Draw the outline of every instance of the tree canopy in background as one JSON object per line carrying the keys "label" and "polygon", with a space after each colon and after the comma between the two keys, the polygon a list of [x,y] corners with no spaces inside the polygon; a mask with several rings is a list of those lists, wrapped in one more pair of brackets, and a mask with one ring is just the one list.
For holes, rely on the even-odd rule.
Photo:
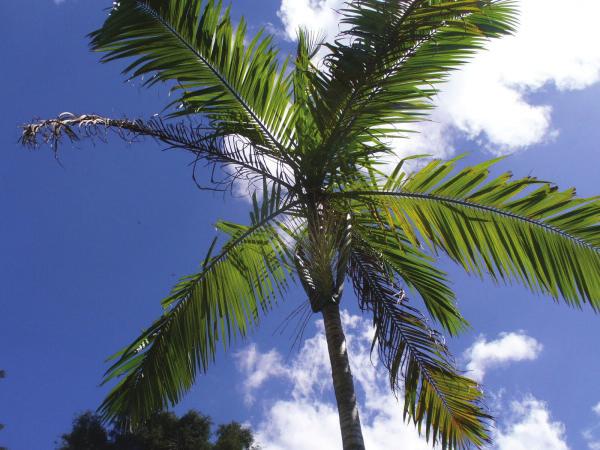
{"label": "tree canopy in background", "polygon": [[172,412],[161,412],[156,414],[141,427],[132,432],[125,431],[117,428],[108,429],[104,426],[100,417],[89,411],[79,415],[74,419],[72,431],[62,436],[57,450],[215,450],[242,450],[259,449],[254,445],[254,439],[251,430],[236,422],[218,426],[213,438],[211,418],[196,411],[191,410],[179,418]]}

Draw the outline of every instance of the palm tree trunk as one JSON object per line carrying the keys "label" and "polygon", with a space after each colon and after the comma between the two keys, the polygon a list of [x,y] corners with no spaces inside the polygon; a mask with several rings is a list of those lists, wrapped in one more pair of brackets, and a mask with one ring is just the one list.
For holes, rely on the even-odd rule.
{"label": "palm tree trunk", "polygon": [[338,409],[343,445],[343,450],[365,450],[356,397],[348,356],[345,337],[342,326],[338,304],[329,302],[322,308],[327,343],[331,366],[334,390]]}

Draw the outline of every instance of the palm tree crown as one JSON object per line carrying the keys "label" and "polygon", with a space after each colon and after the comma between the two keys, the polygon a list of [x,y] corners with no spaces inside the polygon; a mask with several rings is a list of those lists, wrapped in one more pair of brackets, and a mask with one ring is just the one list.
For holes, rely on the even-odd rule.
{"label": "palm tree crown", "polygon": [[[221,245],[213,240],[198,273],[182,279],[162,303],[165,312],[144,333],[116,355],[104,381],[119,380],[100,408],[104,417],[135,426],[156,411],[177,403],[214,358],[219,343],[226,349],[236,338],[245,336],[284,295],[293,279],[300,282],[314,311],[324,315],[344,444],[346,449],[364,448],[338,308],[346,281],[354,288],[361,310],[371,315],[375,332],[373,344],[388,371],[391,388],[404,396],[405,414],[431,442],[447,450],[489,443],[488,420],[479,386],[458,372],[440,335],[422,312],[410,303],[405,286],[421,299],[426,312],[443,331],[454,336],[468,325],[457,308],[445,273],[434,266],[436,254],[444,253],[470,273],[490,275],[495,281],[518,281],[533,290],[578,307],[587,302],[596,312],[600,307],[600,201],[575,197],[574,190],[561,191],[549,183],[532,178],[515,179],[508,173],[491,178],[492,161],[456,170],[460,160],[432,161],[408,176],[401,161],[391,173],[382,167],[382,158],[392,154],[390,141],[407,135],[401,125],[425,119],[439,84],[490,40],[514,32],[517,6],[510,0],[350,0],[340,12],[343,30],[333,43],[323,43],[299,29],[296,55],[282,64],[270,36],[261,33],[247,41],[245,21],[234,25],[228,9],[211,0],[121,0],[112,10],[103,27],[90,34],[92,50],[105,52],[104,61],[127,59],[126,74],[145,78],[146,86],[165,81],[176,95],[167,118],[146,121],[67,115],[25,126],[22,140],[34,146],[40,138],[56,146],[62,137],[74,140],[112,130],[125,138],[146,136],[192,153],[196,161],[220,168],[224,178],[214,181],[216,189],[244,179],[255,190],[248,224],[219,221],[216,228],[227,237]],[[315,63],[318,50],[328,51],[321,63]],[[174,119],[182,116],[197,120],[179,123]]]}

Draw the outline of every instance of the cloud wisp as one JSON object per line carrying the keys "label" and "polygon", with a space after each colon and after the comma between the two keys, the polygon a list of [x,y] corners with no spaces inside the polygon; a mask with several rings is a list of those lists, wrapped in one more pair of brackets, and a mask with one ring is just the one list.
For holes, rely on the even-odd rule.
{"label": "cloud wisp", "polygon": [[508,365],[512,362],[527,361],[531,361],[537,359],[543,348],[542,344],[535,339],[526,335],[522,332],[513,332],[509,333],[501,333],[497,339],[488,342],[484,337],[480,337],[475,343],[464,352],[463,356],[468,361],[467,366],[467,375],[477,381],[482,382],[487,370],[491,368]]}
{"label": "cloud wisp", "polygon": [[515,401],[511,403],[507,423],[497,431],[494,440],[496,450],[570,450],[566,438],[565,426],[560,422],[552,420],[550,412],[546,404],[528,395],[521,401]]}
{"label": "cloud wisp", "polygon": [[[600,450],[600,421],[596,425],[586,429],[582,433],[582,435],[587,444],[589,450]],[[600,402],[593,407],[592,406],[592,411],[596,417],[596,421],[600,419]]]}

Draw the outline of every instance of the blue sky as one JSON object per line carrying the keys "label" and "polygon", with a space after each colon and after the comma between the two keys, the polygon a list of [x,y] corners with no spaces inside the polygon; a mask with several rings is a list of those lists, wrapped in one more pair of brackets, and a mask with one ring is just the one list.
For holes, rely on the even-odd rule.
{"label": "blue sky", "polygon": [[[145,118],[161,110],[168,100],[161,87],[148,91],[135,82],[124,83],[119,64],[100,65],[87,48],[86,34],[100,25],[111,2],[74,0],[5,0],[0,3],[4,24],[0,32],[3,49],[0,137],[0,296],[3,312],[0,318],[0,368],[7,370],[7,378],[0,382],[0,444],[13,450],[52,449],[59,435],[68,430],[74,413],[96,407],[108,390],[98,387],[107,357],[126,343],[161,312],[159,303],[179,276],[194,272],[212,237],[216,218],[245,220],[247,201],[196,190],[185,153],[164,152],[150,140],[130,145],[114,140],[63,147],[59,166],[48,149],[29,151],[17,146],[18,126],[35,117],[52,117],[64,111]],[[565,187],[576,186],[581,196],[598,195],[600,121],[600,34],[592,25],[600,10],[596,0],[582,0],[583,18],[561,8],[559,0],[523,0],[523,28],[516,38],[499,43],[453,78],[439,98],[434,123],[421,127],[421,135],[398,146],[398,154],[424,151],[442,156],[469,150],[472,163],[499,154],[511,155],[500,165],[520,176],[533,174]],[[575,311],[515,286],[500,286],[468,277],[445,260],[439,262],[451,275],[462,309],[474,329],[450,343],[460,365],[484,381],[489,406],[498,417],[496,449],[598,450],[600,446],[600,394],[598,386],[600,319],[589,310]],[[294,325],[281,335],[276,328],[304,298],[294,291],[246,342],[239,342],[228,354],[221,354],[212,370],[202,378],[177,409],[198,408],[220,422],[235,420],[251,423],[265,449],[336,448],[339,440],[319,326],[312,319],[305,333],[306,345],[290,351]],[[366,323],[359,319],[352,294],[344,299],[350,344],[369,448],[427,448],[401,420],[402,407],[387,393],[385,376],[370,364],[365,348]],[[284,51],[292,49],[291,30],[304,23],[331,33],[337,28],[332,8],[339,7],[340,0],[232,1],[235,14],[247,16],[253,30],[265,25],[275,32]]]}

